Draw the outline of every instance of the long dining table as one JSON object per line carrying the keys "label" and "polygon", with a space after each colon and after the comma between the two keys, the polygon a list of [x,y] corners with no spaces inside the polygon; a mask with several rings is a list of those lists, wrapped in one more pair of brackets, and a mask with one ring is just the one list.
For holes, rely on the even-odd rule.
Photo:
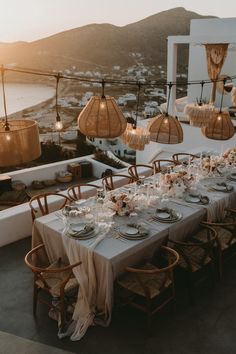
{"label": "long dining table", "polygon": [[[60,257],[66,262],[74,263],[81,259],[82,264],[74,269],[74,274],[78,281],[79,285],[78,297],[76,302],[72,320],[65,333],[59,333],[59,337],[70,335],[71,340],[80,340],[90,326],[96,324],[104,326],[108,326],[111,321],[114,296],[113,284],[117,277],[124,272],[127,266],[137,264],[141,261],[150,258],[154,252],[166,238],[177,239],[182,239],[193,231],[202,220],[215,221],[223,220],[225,208],[236,207],[236,181],[229,181],[234,188],[231,192],[225,193],[218,191],[214,191],[210,188],[215,178],[205,178],[201,183],[202,192],[209,197],[209,204],[204,205],[189,203],[182,199],[169,198],[169,207],[179,211],[182,216],[179,221],[172,223],[161,223],[151,218],[157,207],[155,201],[137,211],[137,217],[127,216],[114,216],[114,225],[109,227],[103,224],[98,227],[95,241],[75,239],[67,236],[62,220],[57,211],[39,218],[34,221],[32,237],[32,246],[34,247],[41,243],[45,244],[48,261],[52,262]],[[149,231],[149,236],[138,240],[128,240],[117,236],[117,227],[134,221],[142,223]],[[126,192],[126,185],[118,190]],[[225,180],[217,177],[216,181]],[[84,200],[85,206],[88,201]]]}

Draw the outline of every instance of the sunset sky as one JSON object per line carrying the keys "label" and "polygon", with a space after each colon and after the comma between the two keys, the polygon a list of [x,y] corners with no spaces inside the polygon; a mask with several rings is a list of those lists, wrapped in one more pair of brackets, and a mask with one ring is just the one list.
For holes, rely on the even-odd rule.
{"label": "sunset sky", "polygon": [[0,42],[9,42],[21,40],[30,41],[45,37],[65,30],[85,25],[91,23],[110,23],[118,26],[122,26],[142,19],[153,14],[172,8],[180,6],[203,15],[214,15],[220,17],[236,17],[236,1],[230,0],[167,0],[163,1],[151,0],[55,0],[1,0]]}

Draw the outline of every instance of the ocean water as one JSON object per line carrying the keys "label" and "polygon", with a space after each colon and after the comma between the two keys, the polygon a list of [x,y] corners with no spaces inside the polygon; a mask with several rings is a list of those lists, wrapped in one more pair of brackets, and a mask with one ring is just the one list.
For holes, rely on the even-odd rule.
{"label": "ocean water", "polygon": [[[54,96],[55,94],[55,88],[44,85],[35,84],[22,84],[6,83],[5,88],[7,108],[7,113],[8,115],[38,104]],[[2,90],[2,85],[0,82],[0,117],[4,117],[3,97]]]}

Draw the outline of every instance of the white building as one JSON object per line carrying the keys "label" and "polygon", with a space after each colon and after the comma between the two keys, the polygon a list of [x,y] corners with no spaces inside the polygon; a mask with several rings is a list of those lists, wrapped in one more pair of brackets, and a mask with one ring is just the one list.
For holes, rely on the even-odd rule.
{"label": "white building", "polygon": [[[229,18],[227,19],[210,19],[192,20],[190,27],[190,35],[186,36],[172,36],[168,38],[167,78],[167,82],[175,82],[177,74],[177,50],[180,45],[188,43],[189,47],[188,81],[192,81],[209,80],[207,69],[207,64],[204,44],[229,43],[228,53],[224,64],[221,73],[231,76],[236,76],[236,18]],[[146,146],[143,152],[137,151],[136,159],[136,163],[148,163],[158,158],[168,158],[175,152],[187,152],[216,151],[220,152],[229,147],[236,146],[236,135],[226,141],[219,141],[208,139],[201,133],[201,129],[186,124],[182,124],[184,136],[184,140],[182,144],[165,145],[152,142]],[[196,102],[196,98],[200,96],[200,85],[190,85],[188,88],[188,97],[177,100],[178,104],[182,111],[186,102]],[[169,113],[172,115],[182,116],[181,112],[176,112],[176,88],[174,85],[171,91]],[[208,84],[204,89],[203,97],[209,99],[212,86]],[[232,105],[230,95],[224,96],[224,107],[228,107]],[[216,95],[216,106],[220,105],[220,94]],[[142,125],[147,125],[148,121],[146,120],[141,122]],[[236,86],[236,80],[233,79],[234,86]]]}

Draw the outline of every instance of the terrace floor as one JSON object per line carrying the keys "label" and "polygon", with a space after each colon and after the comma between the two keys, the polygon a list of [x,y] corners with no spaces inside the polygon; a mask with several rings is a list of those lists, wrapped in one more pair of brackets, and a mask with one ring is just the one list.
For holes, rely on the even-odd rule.
{"label": "terrace floor", "polygon": [[[236,259],[233,259],[226,265],[223,280],[217,283],[214,288],[207,283],[198,288],[196,292],[196,303],[193,307],[189,304],[187,294],[183,282],[177,282],[177,304],[175,312],[171,307],[165,309],[153,318],[152,334],[148,336],[145,330],[146,321],[142,314],[129,308],[124,308],[114,312],[112,323],[108,328],[104,328],[95,326],[90,328],[82,340],[73,343],[68,338],[61,340],[57,338],[57,324],[47,316],[47,308],[39,304],[37,321],[34,320],[32,313],[32,274],[25,266],[23,260],[25,254],[30,248],[31,239],[27,238],[10,245],[0,248],[0,292],[1,296],[0,309],[0,354],[23,353],[27,354],[36,353],[56,353],[55,348],[49,348],[44,345],[59,348],[67,353],[94,354],[106,353],[113,354],[153,354],[211,354],[236,353],[236,342],[235,338],[236,324]],[[22,338],[10,336],[1,332],[6,332]],[[29,340],[37,342],[30,346]]]}

